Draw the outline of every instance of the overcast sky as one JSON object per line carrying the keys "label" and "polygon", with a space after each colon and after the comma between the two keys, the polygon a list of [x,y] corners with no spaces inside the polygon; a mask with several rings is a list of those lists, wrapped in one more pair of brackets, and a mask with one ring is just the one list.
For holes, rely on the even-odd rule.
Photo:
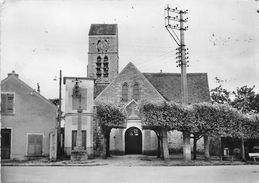
{"label": "overcast sky", "polygon": [[181,9],[188,9],[189,29],[185,34],[187,47],[189,48],[189,67],[187,72],[208,72],[210,89],[216,86],[214,80],[216,76],[226,80],[225,87],[231,90],[244,85],[254,86],[259,94],[259,30],[259,0],[156,0],[92,0],[87,1],[79,0],[8,0],[2,8],[1,23],[1,79],[5,78],[10,71],[14,70],[18,73],[20,78],[36,90],[36,83],[40,82],[41,92],[46,98],[54,98],[58,96],[58,82],[52,79],[59,75],[59,70],[63,69],[63,76],[78,76],[85,77],[88,58],[88,31],[92,23],[118,23],[119,39],[119,70],[121,71],[128,62],[133,62],[141,72],[164,72],[179,73],[180,69],[176,67],[175,52],[176,45],[164,26],[164,7],[168,4],[172,7],[177,7]]}

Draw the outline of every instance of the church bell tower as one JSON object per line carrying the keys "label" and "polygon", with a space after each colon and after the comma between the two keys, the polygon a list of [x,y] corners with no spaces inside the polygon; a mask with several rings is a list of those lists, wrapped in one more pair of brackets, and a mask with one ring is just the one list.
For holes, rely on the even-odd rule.
{"label": "church bell tower", "polygon": [[89,35],[89,45],[88,58],[87,73],[87,77],[95,79],[97,84],[109,84],[118,74],[118,31],[117,24],[92,24],[90,28]]}

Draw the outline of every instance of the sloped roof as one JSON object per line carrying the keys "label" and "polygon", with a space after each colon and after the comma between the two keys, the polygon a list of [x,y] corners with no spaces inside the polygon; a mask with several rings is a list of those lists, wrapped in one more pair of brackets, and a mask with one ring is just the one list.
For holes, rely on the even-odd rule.
{"label": "sloped roof", "polygon": [[[175,73],[143,73],[144,75],[150,82],[166,100],[177,102],[181,103],[181,74]],[[188,97],[188,103],[206,102],[210,102],[209,86],[208,85],[207,73],[189,73],[187,75]]]}
{"label": "sloped roof", "polygon": [[94,87],[94,98],[96,98],[108,85],[109,84],[103,85],[96,84]]}
{"label": "sloped roof", "polygon": [[117,33],[117,24],[91,24],[90,30],[89,31],[89,35],[116,35]]}
{"label": "sloped roof", "polygon": [[57,106],[56,106],[52,103],[46,98],[38,92],[37,92],[18,77],[20,75],[16,74],[13,70],[11,74],[10,72],[8,75],[8,77],[7,77],[1,81],[1,86],[3,87],[4,84],[10,80],[13,79],[21,85],[25,87],[28,90],[33,93],[34,96],[36,96],[46,103],[50,105],[52,107],[57,111]]}
{"label": "sloped roof", "polygon": [[[165,99],[149,81],[137,68],[132,62],[129,62],[113,81],[95,98],[95,101],[100,102],[120,103],[122,101],[120,100],[121,91],[120,91],[122,84],[126,82],[132,87],[133,83],[138,82],[145,89],[142,91],[145,91],[145,95],[141,96],[141,99],[146,100],[152,99],[155,102],[159,101],[164,101]],[[131,99],[132,95],[130,98]]]}

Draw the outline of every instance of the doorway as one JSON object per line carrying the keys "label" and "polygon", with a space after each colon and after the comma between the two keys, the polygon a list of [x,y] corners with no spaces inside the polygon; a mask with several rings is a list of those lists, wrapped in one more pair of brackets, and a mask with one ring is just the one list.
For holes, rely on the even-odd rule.
{"label": "doorway", "polygon": [[11,149],[11,129],[1,129],[1,137],[2,135],[1,140],[1,158],[4,159],[10,159]]}
{"label": "doorway", "polygon": [[125,154],[142,154],[142,134],[141,130],[135,127],[128,128],[125,134]]}

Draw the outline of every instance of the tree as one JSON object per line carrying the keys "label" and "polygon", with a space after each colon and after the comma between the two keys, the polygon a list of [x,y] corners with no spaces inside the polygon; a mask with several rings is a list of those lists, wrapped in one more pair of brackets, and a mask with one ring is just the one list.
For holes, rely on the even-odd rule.
{"label": "tree", "polygon": [[110,148],[109,147],[110,141],[109,143],[110,137],[110,133],[112,128],[126,128],[126,124],[125,120],[126,118],[125,116],[118,107],[115,106],[110,104],[104,104],[100,103],[96,105],[96,110],[98,122],[98,126],[100,127],[101,133],[102,133],[104,142],[103,143],[103,149],[102,153],[103,158],[107,158],[105,157],[110,156],[109,150]]}
{"label": "tree", "polygon": [[257,103],[259,99],[258,93],[257,96],[254,91],[255,86],[251,87],[246,86],[246,85],[239,88],[237,88],[237,90],[233,92],[235,96],[235,98],[231,103],[231,105],[235,108],[239,110],[243,113],[249,113],[254,112],[258,113],[257,108],[258,110],[259,104]]}
{"label": "tree", "polygon": [[151,103],[142,103],[140,107],[140,112],[142,120],[142,125],[144,129],[147,129],[154,130],[157,136],[158,140],[158,157],[160,157],[164,159],[164,160],[168,160],[169,158],[169,154],[167,136],[167,131],[171,129],[171,126],[170,121],[172,117],[172,115],[169,111],[169,107],[166,102],[162,103],[155,103],[157,104]]}
{"label": "tree", "polygon": [[229,104],[231,101],[231,92],[226,89],[223,88],[223,83],[224,81],[217,77],[215,77],[216,83],[217,83],[220,85],[210,91],[211,99],[212,99],[212,103],[225,104]]}
{"label": "tree", "polygon": [[[157,104],[149,103],[145,103],[141,105],[140,110],[142,118],[142,125],[147,129],[151,129],[155,131],[157,135],[159,143],[159,149],[161,144],[161,151],[157,151],[160,152],[163,159],[169,159],[168,143],[167,138],[167,132],[170,130],[175,130],[182,131],[185,137],[185,134],[190,134],[190,131],[191,133],[193,127],[191,122],[192,120],[192,114],[189,110],[188,106],[183,106],[179,104],[171,102],[165,102],[161,103],[155,103]],[[186,141],[184,137],[184,143],[189,143]],[[185,150],[184,148],[184,152],[185,154]]]}

